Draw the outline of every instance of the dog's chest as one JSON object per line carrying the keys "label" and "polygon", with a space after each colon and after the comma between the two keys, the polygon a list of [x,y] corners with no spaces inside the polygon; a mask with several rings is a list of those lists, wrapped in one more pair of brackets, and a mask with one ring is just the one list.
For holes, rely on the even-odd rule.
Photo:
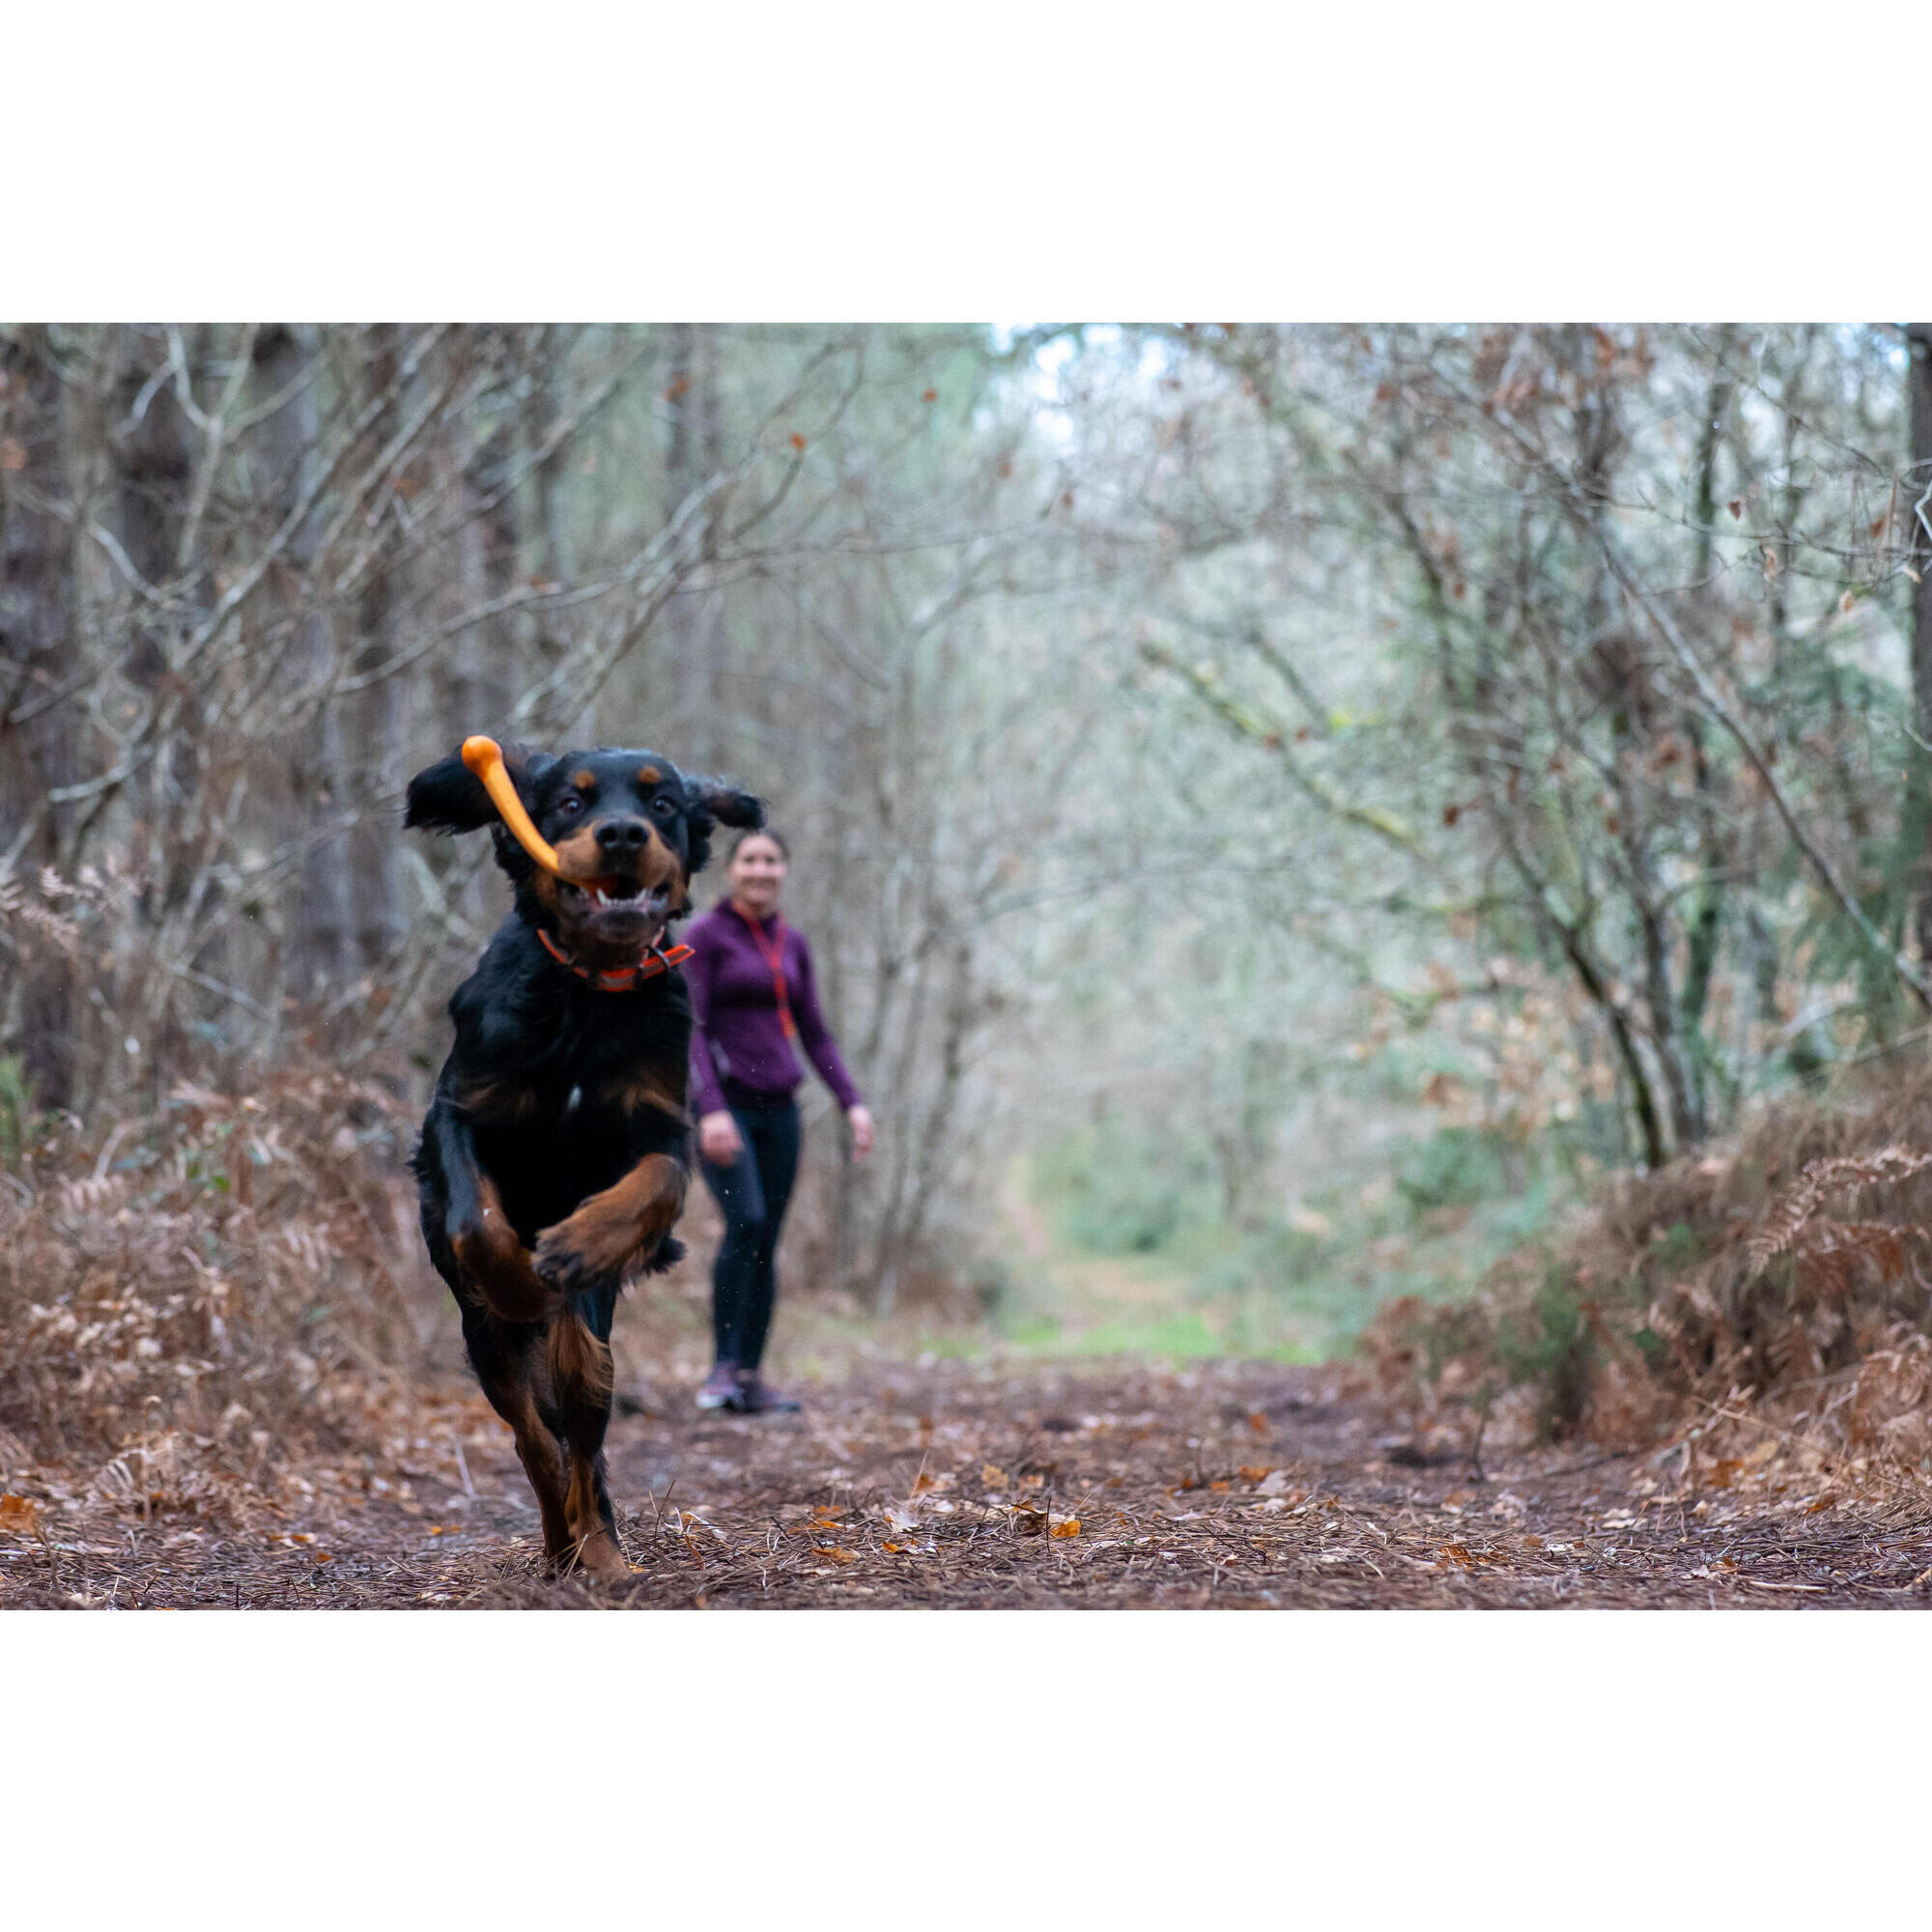
{"label": "dog's chest", "polygon": [[683,1107],[688,1024],[682,1013],[641,1011],[613,1004],[606,1010],[577,1009],[546,1015],[547,1025],[520,1024],[488,1043],[493,1050],[473,1056],[458,1053],[470,1077],[461,1082],[465,1110],[475,1120],[535,1135],[593,1135],[633,1117],[641,1106],[677,1114]]}

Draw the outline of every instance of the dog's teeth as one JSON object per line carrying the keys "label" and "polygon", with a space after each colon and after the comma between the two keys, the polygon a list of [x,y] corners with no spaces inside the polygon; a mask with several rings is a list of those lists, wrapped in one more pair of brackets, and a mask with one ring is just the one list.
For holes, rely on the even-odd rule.
{"label": "dog's teeth", "polygon": [[606,894],[600,889],[595,890],[595,896],[599,905],[608,905],[609,902]]}

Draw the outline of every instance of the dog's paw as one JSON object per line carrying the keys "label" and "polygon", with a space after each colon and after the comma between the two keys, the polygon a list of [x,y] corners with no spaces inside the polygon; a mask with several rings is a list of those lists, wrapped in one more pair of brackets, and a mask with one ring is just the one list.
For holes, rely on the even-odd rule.
{"label": "dog's paw", "polygon": [[534,1255],[535,1272],[548,1287],[563,1298],[603,1286],[610,1271],[593,1257],[585,1254],[573,1237],[567,1223],[542,1232]]}
{"label": "dog's paw", "polygon": [[632,1568],[608,1531],[600,1525],[574,1549],[574,1564],[592,1581],[606,1584],[629,1580]]}

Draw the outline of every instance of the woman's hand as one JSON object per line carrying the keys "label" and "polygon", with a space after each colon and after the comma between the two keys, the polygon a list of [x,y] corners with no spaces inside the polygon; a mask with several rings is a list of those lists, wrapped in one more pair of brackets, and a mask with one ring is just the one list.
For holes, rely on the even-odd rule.
{"label": "woman's hand", "polygon": [[729,1111],[722,1110],[703,1115],[698,1122],[699,1146],[703,1158],[719,1166],[733,1166],[744,1147],[735,1120]]}
{"label": "woman's hand", "polygon": [[846,1116],[851,1128],[854,1159],[864,1160],[871,1151],[875,1141],[874,1123],[868,1110],[861,1103],[846,1109]]}

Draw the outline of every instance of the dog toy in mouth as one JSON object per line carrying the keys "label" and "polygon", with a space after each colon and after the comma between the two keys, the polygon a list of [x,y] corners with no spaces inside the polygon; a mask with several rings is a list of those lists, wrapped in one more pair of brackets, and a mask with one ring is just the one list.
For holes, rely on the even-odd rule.
{"label": "dog toy in mouth", "polygon": [[518,795],[506,769],[498,743],[485,735],[468,737],[461,748],[462,762],[480,780],[508,830],[535,862],[560,880],[566,878],[556,852],[539,834]]}

